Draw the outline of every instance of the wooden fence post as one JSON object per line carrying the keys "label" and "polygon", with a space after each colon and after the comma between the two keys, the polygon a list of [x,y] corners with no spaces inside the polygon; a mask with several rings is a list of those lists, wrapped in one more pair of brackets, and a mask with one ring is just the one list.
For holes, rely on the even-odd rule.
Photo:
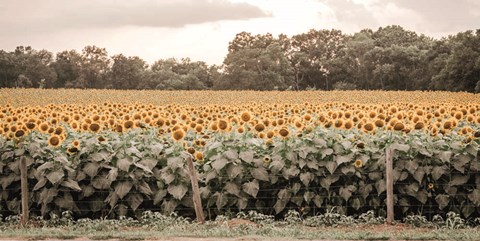
{"label": "wooden fence post", "polygon": [[189,174],[191,181],[192,188],[193,194],[193,201],[195,209],[196,216],[198,222],[203,224],[205,221],[201,200],[197,177],[195,168],[194,168],[192,159],[193,159],[191,155],[190,154],[187,158],[187,162]]}
{"label": "wooden fence post", "polygon": [[393,224],[394,218],[394,203],[393,184],[394,180],[393,169],[393,161],[394,149],[390,147],[389,146],[386,150],[386,179],[387,201],[387,216],[386,223],[390,225]]}
{"label": "wooden fence post", "polygon": [[21,222],[22,225],[25,225],[29,219],[29,213],[28,200],[29,202],[28,186],[27,171],[28,173],[26,162],[26,158],[22,157],[20,159],[21,185],[21,205],[22,209]]}

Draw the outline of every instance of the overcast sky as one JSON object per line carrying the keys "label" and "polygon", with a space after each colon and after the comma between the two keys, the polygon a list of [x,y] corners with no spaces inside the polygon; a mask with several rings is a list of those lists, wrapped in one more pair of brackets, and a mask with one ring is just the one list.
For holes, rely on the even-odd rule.
{"label": "overcast sky", "polygon": [[80,51],[85,45],[94,45],[106,48],[110,55],[120,53],[139,56],[151,64],[157,59],[173,57],[178,58],[189,57],[193,60],[201,60],[211,64],[221,64],[227,52],[228,42],[234,38],[235,34],[244,31],[259,34],[271,33],[275,35],[284,33],[290,36],[313,29],[339,29],[349,34],[365,28],[376,29],[381,26],[396,24],[417,32],[426,34],[437,38],[462,31],[480,28],[480,0],[135,0],[77,0],[73,1],[57,0],[0,0],[0,49],[10,51],[19,45],[29,45],[36,49],[45,49],[55,52],[68,49],[76,49]]}

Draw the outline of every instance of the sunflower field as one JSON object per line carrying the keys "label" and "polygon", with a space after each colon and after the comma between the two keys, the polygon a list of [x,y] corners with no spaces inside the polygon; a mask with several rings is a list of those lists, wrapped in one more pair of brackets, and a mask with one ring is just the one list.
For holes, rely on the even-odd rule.
{"label": "sunflower field", "polygon": [[231,212],[254,210],[267,214],[283,215],[289,210],[296,210],[305,215],[315,215],[336,207],[346,214],[355,215],[371,210],[382,216],[386,211],[385,154],[386,148],[394,148],[394,186],[396,219],[411,214],[435,215],[453,211],[467,218],[480,217],[480,94],[436,92],[340,91],[323,92],[187,91],[49,90],[24,89],[0,89],[0,213],[4,216],[20,212],[20,160],[27,161],[30,211],[34,215],[47,217],[69,210],[77,217],[104,217],[137,216],[147,210],[190,216],[194,214],[190,180],[186,166],[185,158],[194,158],[203,206],[208,218]]}

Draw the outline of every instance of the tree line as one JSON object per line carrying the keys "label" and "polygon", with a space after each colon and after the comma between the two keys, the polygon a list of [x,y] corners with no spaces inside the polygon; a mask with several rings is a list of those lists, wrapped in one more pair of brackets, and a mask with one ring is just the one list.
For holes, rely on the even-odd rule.
{"label": "tree line", "polygon": [[313,30],[290,37],[284,35],[260,34],[256,35],[246,32],[238,33],[228,46],[228,52],[222,65],[210,65],[201,61],[193,61],[188,58],[178,59],[160,59],[149,66],[141,57],[120,55],[109,56],[106,49],[95,46],[87,46],[80,52],[73,50],[67,50],[54,54],[46,50],[36,50],[28,46],[20,46],[10,52],[0,50],[0,88],[80,88],[198,90],[208,89],[221,90],[229,89],[238,90],[300,90],[309,89],[332,90],[336,89],[345,90],[351,89],[374,90],[440,90],[480,92],[480,30],[462,32],[439,39],[433,38],[407,30],[396,24],[375,30],[365,29],[353,34],[346,34],[338,30]]}

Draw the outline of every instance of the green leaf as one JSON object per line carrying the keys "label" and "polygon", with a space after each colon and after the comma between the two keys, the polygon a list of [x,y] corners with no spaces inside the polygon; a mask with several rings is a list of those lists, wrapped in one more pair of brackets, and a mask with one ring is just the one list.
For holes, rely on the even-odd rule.
{"label": "green leaf", "polygon": [[454,186],[465,185],[463,184],[467,183],[470,177],[469,175],[455,175],[451,177],[451,182],[450,180],[449,185]]}
{"label": "green leaf", "polygon": [[41,165],[37,168],[37,172],[43,173],[44,171],[52,169],[54,167],[54,163],[52,162],[45,162],[45,163]]}
{"label": "green leaf", "polygon": [[438,153],[438,158],[444,163],[450,162],[450,160],[452,156],[453,153],[450,151],[440,151],[442,152]]}
{"label": "green leaf", "polygon": [[110,189],[111,182],[104,176],[98,176],[92,180],[92,186],[96,188],[97,189]]}
{"label": "green leaf", "polygon": [[320,178],[320,185],[324,188],[328,190],[332,184],[339,180],[341,178],[337,175],[329,175],[323,178]]}
{"label": "green leaf", "polygon": [[252,163],[254,158],[254,152],[252,151],[242,151],[244,152],[240,152],[239,157],[239,158],[248,163]]}
{"label": "green leaf", "polygon": [[272,157],[272,161],[269,166],[273,174],[277,174],[278,173],[284,168],[285,164],[285,162],[280,156],[276,155]]}
{"label": "green leaf", "polygon": [[255,179],[263,181],[269,181],[268,173],[265,168],[261,167],[257,167],[259,168],[254,168],[251,172],[252,175]]}
{"label": "green leaf", "polygon": [[254,198],[256,198],[257,193],[258,195],[259,188],[259,184],[257,180],[253,180],[252,182],[244,183],[242,186],[242,190],[246,193],[253,197]]}
{"label": "green leaf", "polygon": [[428,194],[426,190],[420,190],[415,197],[416,197],[416,199],[420,201],[422,204],[426,204],[426,203],[428,199]]}
{"label": "green leaf", "polygon": [[150,171],[152,171],[155,166],[156,166],[158,162],[159,161],[153,158],[146,158],[142,160],[138,163],[144,166]]}
{"label": "green leaf", "polygon": [[163,190],[159,190],[155,193],[154,200],[153,198],[154,205],[158,205],[163,199],[167,194],[167,190],[161,189]]}
{"label": "green leaf", "polygon": [[128,196],[127,201],[127,202],[134,212],[135,211],[136,211],[141,204],[142,204],[143,200],[143,199],[142,195],[138,194],[132,194]]}
{"label": "green leaf", "polygon": [[424,172],[423,168],[419,168],[419,170],[418,168],[413,176],[414,178],[417,182],[421,183],[425,175],[425,170]]}
{"label": "green leaf", "polygon": [[228,165],[226,171],[229,178],[232,179],[236,178],[238,175],[242,173],[243,169],[240,165],[237,165],[233,163],[232,163]]}
{"label": "green leaf", "polygon": [[322,154],[322,159],[326,157],[327,156],[329,156],[333,154],[334,152],[334,150],[330,148],[325,148],[327,149],[323,149],[319,152]]}
{"label": "green leaf", "polygon": [[45,178],[41,178],[36,184],[33,189],[33,191],[36,191],[43,187],[44,187],[48,180]]}
{"label": "green leaf", "polygon": [[418,168],[419,166],[418,162],[414,160],[409,160],[411,161],[406,161],[405,165],[405,169],[406,169],[413,175]]}
{"label": "green leaf", "polygon": [[54,170],[56,171],[52,171],[46,174],[46,178],[54,185],[58,183],[64,176],[64,171],[62,170]]}
{"label": "green leaf", "polygon": [[91,154],[91,159],[96,162],[100,162],[104,160],[107,161],[108,161],[112,158],[109,157],[109,153],[105,150],[100,150],[102,151],[97,152],[92,155]]}
{"label": "green leaf", "polygon": [[477,207],[480,207],[480,191],[477,187],[477,189],[475,189],[470,193],[468,195],[469,200]]}
{"label": "green leaf", "polygon": [[227,195],[223,194],[224,193],[217,192],[216,194],[217,200],[216,198],[216,203],[217,209],[221,209],[227,204],[228,200],[228,199]]}
{"label": "green leaf", "polygon": [[311,202],[311,200],[315,197],[315,193],[310,191],[306,191],[303,196],[305,201],[307,204]]}
{"label": "green leaf", "polygon": [[351,162],[353,159],[353,153],[352,153],[348,155],[339,156],[335,156],[335,162],[338,164],[336,165],[340,165],[344,163]]}
{"label": "green leaf", "polygon": [[114,188],[115,190],[115,192],[120,199],[122,199],[129,193],[133,186],[132,182],[128,181],[124,181],[116,184]]}
{"label": "green leaf", "polygon": [[83,172],[84,172],[89,176],[92,178],[94,178],[98,173],[98,171],[100,167],[99,163],[95,162],[88,162],[83,168]]}
{"label": "green leaf", "polygon": [[228,193],[232,194],[236,196],[239,196],[240,192],[240,188],[236,183],[232,182],[227,182],[225,185],[224,190]]}
{"label": "green leaf", "polygon": [[131,165],[133,162],[133,158],[129,157],[127,157],[125,158],[119,159],[117,162],[117,166],[119,170],[121,170],[125,172],[129,172],[129,169]]}
{"label": "green leaf", "polygon": [[171,157],[167,159],[167,166],[174,171],[183,166],[183,159],[180,157]]}
{"label": "green leaf", "polygon": [[308,187],[310,183],[313,179],[313,177],[312,173],[308,172],[305,172],[300,174],[300,179],[305,186]]}
{"label": "green leaf", "polygon": [[284,210],[286,205],[287,201],[279,199],[277,199],[276,203],[274,205],[274,209],[276,213],[277,214]]}
{"label": "green leaf", "polygon": [[439,196],[438,194],[435,198],[436,201],[439,206],[439,209],[442,210],[446,207],[447,207],[450,201],[450,199],[449,195],[441,194]]}
{"label": "green leaf", "polygon": [[339,194],[345,201],[349,201],[348,200],[352,195],[353,192],[355,192],[357,188],[353,185],[351,185],[344,187],[340,187]]}
{"label": "green leaf", "polygon": [[361,202],[361,201],[358,197],[353,199],[352,198],[351,205],[355,210],[358,210],[362,207]]}
{"label": "green leaf", "polygon": [[228,162],[229,161],[225,158],[220,158],[216,160],[211,163],[211,166],[218,172],[220,172],[225,166]]}
{"label": "green leaf", "polygon": [[151,196],[153,193],[150,187],[145,181],[141,181],[140,183],[135,186],[137,190],[141,192],[142,193],[147,196]]}
{"label": "green leaf", "polygon": [[381,179],[383,180],[380,180],[376,181],[375,186],[375,188],[377,191],[379,197],[383,192],[387,191],[386,190],[386,184],[385,180]]}
{"label": "green leaf", "polygon": [[106,177],[108,181],[112,182],[116,181],[118,174],[118,169],[116,168],[112,168],[107,175],[107,177]]}
{"label": "green leaf", "polygon": [[300,171],[297,167],[292,165],[288,169],[284,169],[282,175],[283,173],[284,178],[288,180],[289,179],[292,177],[296,177],[300,172]]}
{"label": "green leaf", "polygon": [[471,161],[471,160],[470,156],[466,155],[460,154],[453,159],[451,163],[455,169],[462,173],[466,172],[465,171],[465,165]]}
{"label": "green leaf", "polygon": [[475,207],[472,205],[467,205],[469,204],[462,206],[462,213],[465,217],[469,218],[474,211],[475,213]]}
{"label": "green leaf", "polygon": [[340,170],[341,170],[341,172],[345,175],[354,174],[356,170],[355,167],[356,166],[350,165],[348,166],[342,166]]}
{"label": "green leaf", "polygon": [[61,183],[61,186],[67,187],[76,191],[80,191],[82,190],[78,184],[79,183],[75,181],[69,178],[65,180]]}
{"label": "green leaf", "polygon": [[337,167],[337,163],[332,161],[330,161],[326,163],[325,166],[330,173],[331,174],[333,174],[335,171]]}
{"label": "green leaf", "polygon": [[395,150],[401,151],[404,152],[408,152],[408,151],[410,148],[410,146],[406,144],[403,144],[395,143],[390,146],[390,147],[394,149]]}
{"label": "green leaf", "polygon": [[324,197],[319,195],[315,195],[314,199],[313,200],[316,206],[316,207],[321,208],[324,200]]}
{"label": "green leaf", "polygon": [[180,200],[183,198],[188,190],[188,188],[186,185],[182,184],[177,184],[179,185],[169,185],[167,189],[168,193],[170,193],[175,199]]}
{"label": "green leaf", "polygon": [[238,159],[239,155],[237,151],[232,149],[230,150],[229,150],[225,152],[224,151],[224,156],[228,158],[228,159],[233,161]]}
{"label": "green leaf", "polygon": [[436,181],[449,170],[448,169],[446,166],[434,166],[431,173],[432,178]]}

